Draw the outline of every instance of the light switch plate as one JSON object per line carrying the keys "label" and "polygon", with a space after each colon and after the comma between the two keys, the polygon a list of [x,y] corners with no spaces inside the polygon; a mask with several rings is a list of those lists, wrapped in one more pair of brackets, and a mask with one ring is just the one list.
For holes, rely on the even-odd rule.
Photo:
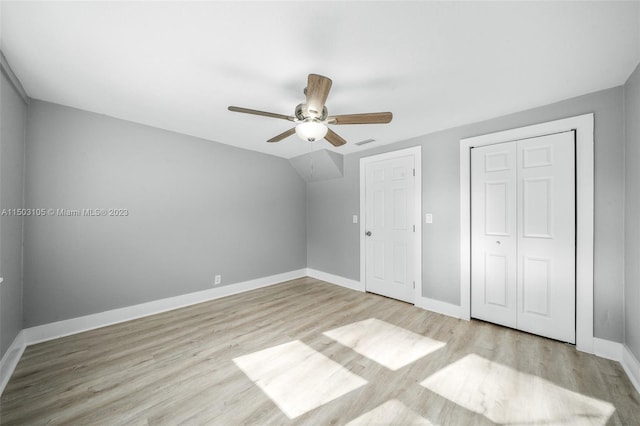
{"label": "light switch plate", "polygon": [[425,214],[425,223],[429,224],[432,223],[433,223],[433,215],[429,213]]}
{"label": "light switch plate", "polygon": [[357,224],[358,222],[358,217],[357,215],[353,215],[353,216],[352,220],[354,224]]}

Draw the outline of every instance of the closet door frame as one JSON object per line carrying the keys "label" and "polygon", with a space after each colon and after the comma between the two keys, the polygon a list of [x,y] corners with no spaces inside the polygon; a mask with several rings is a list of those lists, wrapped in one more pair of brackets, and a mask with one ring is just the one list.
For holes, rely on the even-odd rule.
{"label": "closet door frame", "polygon": [[460,139],[460,224],[461,228],[460,241],[461,252],[460,273],[460,317],[469,321],[471,314],[471,199],[471,178],[470,174],[471,158],[471,148],[574,130],[576,131],[576,219],[577,223],[576,234],[577,239],[576,252],[576,348],[583,352],[594,353],[593,316],[593,262],[594,210],[594,115],[591,113],[578,116],[489,134],[464,139]]}

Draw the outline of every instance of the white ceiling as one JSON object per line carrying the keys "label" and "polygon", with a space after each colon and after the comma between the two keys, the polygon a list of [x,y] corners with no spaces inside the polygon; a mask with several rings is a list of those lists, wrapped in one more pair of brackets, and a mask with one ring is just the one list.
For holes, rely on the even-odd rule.
{"label": "white ceiling", "polygon": [[[338,2],[305,1],[289,2],[127,2],[19,2],[1,1],[1,48],[30,97],[36,98],[288,158],[321,148],[347,153],[517,111],[623,84],[640,60],[640,2],[372,2],[360,1]],[[393,111],[395,120],[389,125],[337,125],[332,128],[351,143],[335,149],[327,141],[305,142],[294,136],[272,145],[264,141],[292,127],[292,122],[229,112],[227,106],[234,105],[292,115],[296,105],[301,102],[308,72],[329,76],[334,82],[327,104],[330,114]],[[359,147],[352,142],[374,137],[378,142]]]}

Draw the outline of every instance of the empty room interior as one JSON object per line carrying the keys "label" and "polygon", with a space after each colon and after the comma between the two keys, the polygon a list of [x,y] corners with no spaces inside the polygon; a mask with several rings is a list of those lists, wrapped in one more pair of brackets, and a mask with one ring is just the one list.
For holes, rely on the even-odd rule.
{"label": "empty room interior", "polygon": [[335,425],[640,425],[640,1],[459,2],[409,1],[0,1],[0,425],[330,424]]}

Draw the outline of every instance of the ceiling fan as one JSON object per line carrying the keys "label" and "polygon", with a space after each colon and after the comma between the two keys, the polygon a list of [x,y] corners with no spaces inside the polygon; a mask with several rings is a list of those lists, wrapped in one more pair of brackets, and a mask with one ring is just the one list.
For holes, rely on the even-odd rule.
{"label": "ceiling fan", "polygon": [[346,144],[345,140],[329,128],[328,125],[359,124],[382,124],[391,122],[393,116],[391,112],[384,112],[353,114],[329,116],[325,103],[332,85],[332,79],[316,74],[309,74],[307,85],[304,91],[306,98],[306,103],[302,103],[296,106],[294,116],[290,116],[234,106],[227,107],[231,111],[263,116],[282,119],[294,122],[296,126],[268,140],[267,142],[278,142],[296,133],[301,139],[312,142],[323,138],[336,147]]}

